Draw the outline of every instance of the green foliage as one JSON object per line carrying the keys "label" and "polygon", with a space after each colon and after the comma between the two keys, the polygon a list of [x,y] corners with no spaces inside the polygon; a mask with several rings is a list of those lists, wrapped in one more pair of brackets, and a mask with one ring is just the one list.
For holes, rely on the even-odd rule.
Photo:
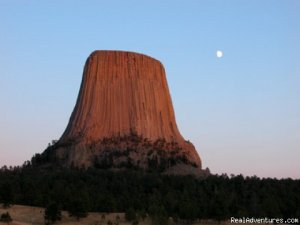
{"label": "green foliage", "polygon": [[128,221],[132,221],[136,220],[137,217],[136,214],[135,210],[132,208],[128,208],[130,209],[126,210],[125,215],[125,219]]}
{"label": "green foliage", "polygon": [[132,225],[138,225],[139,223],[139,221],[138,220],[134,220],[132,223]]}
{"label": "green foliage", "polygon": [[[74,217],[78,220],[81,218],[83,218],[87,217],[89,209],[88,204],[88,200],[85,196],[78,193],[80,195],[76,196],[72,196],[74,197],[74,199],[70,201],[70,204],[68,208],[69,216]],[[79,192],[81,191],[79,190],[78,190]]]}
{"label": "green foliage", "polygon": [[149,210],[149,214],[151,219],[152,225],[164,225],[168,224],[168,216],[166,211],[163,205],[162,205],[157,202],[154,202],[150,205]]}
{"label": "green foliage", "polygon": [[58,205],[56,202],[53,202],[51,203],[46,207],[44,215],[44,218],[47,224],[55,223],[57,221],[61,220],[62,215]]}
{"label": "green foliage", "polygon": [[0,186],[0,201],[2,201],[4,209],[5,208],[7,208],[13,203],[14,199],[14,189],[12,184],[9,180],[8,182],[6,182],[1,185]]}
{"label": "green foliage", "polygon": [[7,223],[8,225],[12,220],[12,219],[9,213],[7,212],[2,214],[1,213],[0,221],[3,222]]}
{"label": "green foliage", "polygon": [[205,178],[196,178],[192,176],[164,176],[157,173],[148,173],[136,171],[123,171],[115,172],[97,169],[80,170],[74,169],[39,169],[28,167],[9,169],[7,167],[0,170],[0,202],[46,207],[50,210],[49,202],[54,202],[61,207],[61,210],[67,210],[70,215],[79,219],[86,216],[88,211],[101,212],[125,212],[134,211],[136,217],[130,217],[130,221],[134,222],[143,219],[148,215],[154,224],[167,224],[169,216],[182,223],[188,223],[200,219],[215,219],[220,221],[232,217],[272,217],[293,218],[300,215],[300,180],[284,179],[261,179],[254,177],[232,176],[230,179],[227,175],[215,176],[209,176]]}

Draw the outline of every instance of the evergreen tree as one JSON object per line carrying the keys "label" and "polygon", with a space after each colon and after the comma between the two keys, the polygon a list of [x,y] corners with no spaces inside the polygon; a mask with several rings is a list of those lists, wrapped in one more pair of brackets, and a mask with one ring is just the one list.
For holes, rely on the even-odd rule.
{"label": "evergreen tree", "polygon": [[44,217],[46,224],[53,224],[57,221],[61,220],[62,214],[61,216],[61,212],[56,202],[53,202],[51,203],[47,206],[45,210]]}
{"label": "evergreen tree", "polygon": [[89,210],[96,212],[127,212],[130,208],[137,209],[142,213],[136,212],[137,219],[143,218],[147,213],[152,219],[153,224],[167,224],[169,216],[179,220],[191,221],[197,219],[215,219],[220,221],[231,218],[230,216],[238,217],[242,216],[296,218],[300,213],[299,207],[300,203],[300,180],[284,179],[279,180],[273,179],[262,179],[255,177],[244,177],[240,175],[229,178],[225,175],[212,175],[205,178],[198,178],[190,176],[172,176],[136,171],[123,171],[115,172],[91,168],[87,170],[54,168],[36,168],[32,166],[7,168],[0,169],[0,202],[8,205],[13,203],[25,205],[30,205],[50,208],[47,204],[52,201],[60,203],[62,209],[68,210],[70,215],[78,219],[86,216]]}
{"label": "evergreen tree", "polygon": [[81,218],[83,218],[87,217],[89,208],[88,207],[88,203],[89,205],[87,198],[84,197],[86,196],[79,196],[75,197],[74,195],[74,199],[71,203],[68,208],[69,216],[74,217],[78,220]]}
{"label": "evergreen tree", "polygon": [[168,224],[168,216],[164,207],[164,206],[158,203],[155,203],[151,205],[149,209],[149,213],[152,223],[152,225],[164,225]]}
{"label": "evergreen tree", "polygon": [[3,184],[0,188],[0,198],[2,201],[4,209],[5,208],[7,208],[13,203],[14,199],[14,194],[13,185],[9,182],[7,182]]}
{"label": "evergreen tree", "polygon": [[190,200],[185,200],[187,201],[182,202],[182,204],[180,204],[179,212],[179,216],[180,218],[185,220],[186,222],[191,223],[196,219],[197,219],[197,205],[194,201]]}
{"label": "evergreen tree", "polygon": [[130,209],[126,210],[125,215],[125,219],[128,221],[132,221],[136,220],[136,213],[134,209],[132,208],[128,208]]}
{"label": "evergreen tree", "polygon": [[5,213],[3,213],[0,218],[0,221],[4,222],[8,224],[10,224],[11,221],[12,223],[12,219],[9,213],[7,212]]}

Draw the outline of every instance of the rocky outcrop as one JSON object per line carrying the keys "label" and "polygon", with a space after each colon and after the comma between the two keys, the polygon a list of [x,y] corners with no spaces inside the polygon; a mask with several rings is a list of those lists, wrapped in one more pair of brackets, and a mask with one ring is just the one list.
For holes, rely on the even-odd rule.
{"label": "rocky outcrop", "polygon": [[195,168],[201,168],[201,161],[193,145],[182,137],[177,127],[164,69],[161,63],[157,60],[145,55],[131,52],[117,51],[95,51],[88,58],[84,68],[83,77],[76,105],[70,118],[68,126],[60,139],[56,144],[46,151],[62,164],[66,166],[86,167],[95,166],[106,168],[129,166],[147,169],[154,167],[165,171],[177,164],[189,165]]}

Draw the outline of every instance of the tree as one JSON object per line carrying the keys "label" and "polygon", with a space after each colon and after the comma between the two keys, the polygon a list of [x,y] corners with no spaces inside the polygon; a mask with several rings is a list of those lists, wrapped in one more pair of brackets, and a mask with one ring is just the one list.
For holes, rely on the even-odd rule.
{"label": "tree", "polygon": [[5,213],[3,213],[0,218],[0,221],[5,222],[8,224],[11,224],[9,223],[13,220],[12,219],[9,213],[7,212]]}
{"label": "tree", "polygon": [[133,208],[129,208],[125,213],[125,219],[128,221],[132,221],[136,220],[136,213]]}
{"label": "tree", "polygon": [[116,215],[116,223],[119,224],[120,220],[120,216],[118,215]]}
{"label": "tree", "polygon": [[193,201],[190,199],[183,201],[182,202],[179,207],[179,217],[180,219],[184,219],[187,223],[192,223],[197,217],[197,212],[198,214],[197,208],[197,204]]}
{"label": "tree", "polygon": [[14,196],[13,187],[10,183],[4,183],[2,187],[0,187],[0,199],[1,199],[3,203],[3,207],[6,208],[7,208],[12,204],[14,200]]}
{"label": "tree", "polygon": [[102,222],[106,221],[105,220],[105,216],[106,218],[105,214],[102,214],[101,217]]}
{"label": "tree", "polygon": [[78,220],[81,218],[87,217],[88,213],[88,204],[87,199],[86,199],[82,196],[77,196],[71,203],[68,208],[69,216],[74,217]]}
{"label": "tree", "polygon": [[139,223],[139,221],[138,220],[134,220],[132,223],[132,225],[138,225]]}
{"label": "tree", "polygon": [[152,204],[149,209],[149,214],[151,218],[152,224],[153,225],[164,225],[168,224],[168,216],[166,211],[163,205],[162,205],[158,203],[156,204]]}
{"label": "tree", "polygon": [[225,193],[217,193],[212,200],[210,207],[210,217],[215,219],[220,222],[221,221],[227,219],[229,216],[228,208],[229,208]]}
{"label": "tree", "polygon": [[56,202],[52,202],[54,203],[50,203],[45,210],[44,217],[44,218],[46,222],[45,224],[53,224],[57,221],[61,220],[62,214],[61,216],[61,212]]}

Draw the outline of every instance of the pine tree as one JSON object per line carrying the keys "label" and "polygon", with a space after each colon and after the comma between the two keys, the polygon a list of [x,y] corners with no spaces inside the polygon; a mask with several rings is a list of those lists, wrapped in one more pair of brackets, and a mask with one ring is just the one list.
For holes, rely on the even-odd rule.
{"label": "pine tree", "polygon": [[0,220],[2,222],[6,222],[4,223],[11,224],[9,223],[13,220],[12,219],[9,213],[7,212],[5,213],[4,213],[1,215]]}
{"label": "pine tree", "polygon": [[89,208],[89,201],[87,196],[83,194],[83,195],[76,196],[74,200],[71,203],[68,208],[69,216],[74,217],[76,217],[78,221],[80,218],[84,218],[87,217]]}
{"label": "pine tree", "polygon": [[56,202],[52,202],[54,203],[50,203],[45,210],[44,216],[45,222],[45,224],[53,224],[57,221],[61,220],[62,214],[61,216],[61,212]]}

